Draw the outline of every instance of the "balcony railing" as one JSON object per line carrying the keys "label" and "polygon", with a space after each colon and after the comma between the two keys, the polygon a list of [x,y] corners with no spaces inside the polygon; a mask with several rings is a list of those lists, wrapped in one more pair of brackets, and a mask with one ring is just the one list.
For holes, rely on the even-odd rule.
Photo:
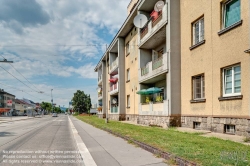
{"label": "balcony railing", "polygon": [[98,78],[98,82],[102,80],[102,76],[101,74]]}
{"label": "balcony railing", "polygon": [[118,107],[111,107],[111,113],[118,113]]}
{"label": "balcony railing", "polygon": [[163,56],[159,58],[153,62],[152,63],[152,69],[154,70],[162,66],[163,64]]}
{"label": "balcony railing", "polygon": [[142,76],[148,74],[149,72],[149,66],[148,65],[142,68],[141,69],[141,74]]}
{"label": "balcony railing", "polygon": [[115,61],[112,62],[110,67],[110,71],[112,71],[118,67],[118,56]]}
{"label": "balcony railing", "polygon": [[165,4],[161,12],[156,16],[153,16],[156,18],[152,18],[142,29],[140,33],[140,37],[141,41],[139,42],[143,42],[143,41],[148,39],[148,37],[152,36],[150,35],[157,31],[160,29],[157,27],[160,27],[167,22],[168,18],[167,11],[167,4]]}
{"label": "balcony railing", "polygon": [[110,86],[110,92],[117,90],[118,90],[118,82]]}
{"label": "balcony railing", "polygon": [[140,36],[141,40],[148,32],[148,25],[149,24],[145,25],[145,26],[141,31]]}
{"label": "balcony railing", "polygon": [[162,20],[162,11],[154,21],[152,21],[152,27],[153,27]]}

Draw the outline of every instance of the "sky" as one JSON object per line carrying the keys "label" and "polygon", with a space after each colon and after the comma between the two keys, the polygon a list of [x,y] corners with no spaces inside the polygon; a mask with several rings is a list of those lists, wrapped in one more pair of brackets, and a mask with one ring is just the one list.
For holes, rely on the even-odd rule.
{"label": "sky", "polygon": [[126,10],[130,0],[0,0],[0,60],[6,59],[15,62],[11,64],[5,63],[0,63],[0,89],[12,94],[20,99],[25,98],[37,102],[51,102],[51,96],[53,96],[53,102],[57,105],[68,107],[69,102],[77,90],[81,90],[90,95],[93,104],[97,103],[97,74],[94,69],[105,51],[106,45],[110,43],[125,20],[127,16]]}

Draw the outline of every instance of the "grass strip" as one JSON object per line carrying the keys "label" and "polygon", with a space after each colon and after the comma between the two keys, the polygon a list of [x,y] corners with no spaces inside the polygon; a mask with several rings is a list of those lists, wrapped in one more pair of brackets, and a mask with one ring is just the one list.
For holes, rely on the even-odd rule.
{"label": "grass strip", "polygon": [[173,128],[167,129],[167,130],[162,128],[154,127],[139,126],[130,124],[122,123],[118,121],[109,121],[109,123],[105,123],[105,120],[99,118],[95,116],[77,116],[77,118],[98,128],[103,129],[110,130],[123,136],[126,136],[149,145],[187,160],[192,161],[201,165],[210,166],[230,165],[245,166],[250,165],[250,146],[245,145],[231,141],[212,137],[209,138],[201,136],[199,133],[194,133],[180,132]]}

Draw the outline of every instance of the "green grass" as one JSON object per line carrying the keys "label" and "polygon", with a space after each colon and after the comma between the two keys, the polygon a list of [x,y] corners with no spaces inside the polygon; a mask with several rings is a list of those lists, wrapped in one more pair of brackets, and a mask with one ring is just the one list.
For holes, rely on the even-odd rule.
{"label": "green grass", "polygon": [[196,133],[187,133],[176,131],[176,129],[172,128],[168,130],[156,127],[149,127],[139,126],[123,123],[116,121],[110,121],[107,125],[104,119],[100,119],[94,116],[86,117],[77,116],[77,118],[98,128],[103,129],[108,129],[120,134],[142,142],[160,149],[166,152],[172,153],[172,154],[197,163],[202,165],[209,166],[230,165],[245,166],[250,165],[250,147],[242,144],[230,141],[220,139],[216,138],[209,138],[203,137]]}

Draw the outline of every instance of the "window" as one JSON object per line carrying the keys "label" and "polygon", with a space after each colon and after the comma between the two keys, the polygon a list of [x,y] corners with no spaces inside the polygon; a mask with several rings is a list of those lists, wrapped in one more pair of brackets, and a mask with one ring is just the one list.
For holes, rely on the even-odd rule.
{"label": "window", "polygon": [[223,69],[223,96],[224,96],[241,95],[241,66],[239,65],[236,66],[231,66],[233,67]]}
{"label": "window", "polygon": [[131,80],[130,79],[130,69],[127,69],[127,81]]}
{"label": "window", "polygon": [[231,134],[235,134],[235,125],[224,125],[224,132],[227,133]]}
{"label": "window", "polygon": [[130,107],[130,95],[127,95],[127,107]]}
{"label": "window", "polygon": [[235,23],[239,21],[240,21],[241,17],[240,8],[240,0],[231,0],[227,1],[227,2],[223,4],[223,28],[226,28]]}
{"label": "window", "polygon": [[193,99],[201,99],[205,98],[205,82],[204,75],[198,75],[200,76],[195,76],[192,78],[193,82]]}
{"label": "window", "polygon": [[130,53],[129,42],[126,44],[126,54],[129,54]]}
{"label": "window", "polygon": [[194,45],[204,40],[204,18],[202,18],[200,19],[194,23],[193,23],[192,27],[193,25],[193,45]]}
{"label": "window", "polygon": [[196,129],[201,129],[201,122],[193,122],[193,128]]}

